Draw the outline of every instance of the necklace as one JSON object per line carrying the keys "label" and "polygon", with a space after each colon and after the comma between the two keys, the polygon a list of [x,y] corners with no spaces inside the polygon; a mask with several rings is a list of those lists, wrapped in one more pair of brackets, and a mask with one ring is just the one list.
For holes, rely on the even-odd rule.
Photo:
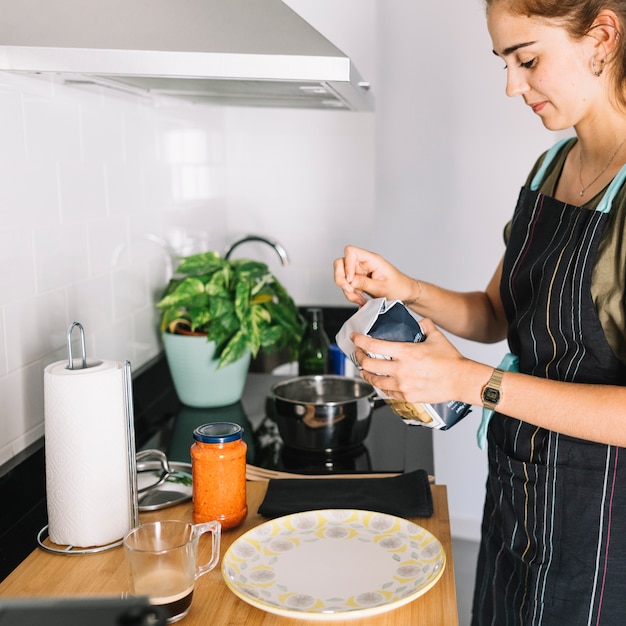
{"label": "necklace", "polygon": [[591,182],[586,185],[583,185],[582,176],[583,158],[582,147],[580,148],[579,157],[579,176],[580,188],[579,195],[582,197],[587,189],[593,185],[607,170],[613,161],[619,151],[626,142],[625,138],[618,146],[604,167],[600,172]]}

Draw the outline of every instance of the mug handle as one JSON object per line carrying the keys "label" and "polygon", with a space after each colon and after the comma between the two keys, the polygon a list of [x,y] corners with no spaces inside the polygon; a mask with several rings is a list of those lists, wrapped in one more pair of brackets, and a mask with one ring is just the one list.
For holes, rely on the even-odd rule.
{"label": "mug handle", "polygon": [[194,524],[193,527],[194,536],[198,539],[203,534],[207,532],[212,532],[212,554],[210,560],[203,565],[197,567],[195,577],[196,581],[201,576],[215,568],[219,560],[220,552],[221,524],[217,520],[199,524]]}

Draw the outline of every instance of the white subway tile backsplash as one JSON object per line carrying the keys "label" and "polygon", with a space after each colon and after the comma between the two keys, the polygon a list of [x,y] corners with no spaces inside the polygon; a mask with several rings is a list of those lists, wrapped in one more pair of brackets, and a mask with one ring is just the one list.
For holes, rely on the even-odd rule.
{"label": "white subway tile backsplash", "polygon": [[64,345],[67,325],[67,312],[65,292],[61,290],[55,290],[9,305],[4,308],[5,317],[7,364],[10,373],[40,360],[48,354]]}
{"label": "white subway tile backsplash", "polygon": [[372,226],[372,117],[331,112],[237,109],[149,101],[100,89],[66,86],[57,78],[0,73],[0,330],[0,465],[43,434],[43,367],[52,362],[67,359],[66,332],[71,321],[84,324],[88,358],[130,360],[135,371],[160,353],[159,313],[155,306],[175,266],[174,256],[222,249],[236,237],[256,233],[277,239],[287,250],[293,263],[284,269],[272,249],[253,245],[237,250],[237,256],[252,256],[266,262],[299,303],[334,302],[331,265],[337,251],[326,249],[330,240],[345,240],[354,223],[347,215],[351,206],[362,209],[361,231]]}
{"label": "white subway tile backsplash", "polygon": [[129,106],[124,112],[124,152],[125,162],[132,163],[153,163],[157,161],[159,141],[157,131],[157,122],[158,110],[150,106]]}
{"label": "white subway tile backsplash", "polygon": [[76,321],[80,322],[87,333],[110,324],[113,317],[113,281],[110,273],[103,274],[76,282],[66,289],[67,299],[68,323]]}
{"label": "white subway tile backsplash", "polygon": [[32,232],[26,230],[0,232],[0,306],[32,297],[36,290],[35,264]]}
{"label": "white subway tile backsplash", "polygon": [[130,258],[130,254],[128,230],[128,221],[122,217],[93,221],[88,224],[86,241],[88,246],[89,266],[91,276],[105,272],[109,272],[128,265]]}
{"label": "white subway tile backsplash", "polygon": [[131,317],[127,317],[99,329],[93,334],[94,338],[94,346],[93,357],[97,359],[123,361],[130,360],[131,364],[138,365],[134,357],[134,350],[133,325]]}
{"label": "white subway tile backsplash", "polygon": [[46,227],[60,223],[59,191],[58,173],[56,165],[40,161],[35,162],[17,158],[8,162],[0,163],[0,232],[27,228]]}
{"label": "white subway tile backsplash", "polygon": [[119,269],[113,273],[113,302],[114,318],[116,321],[127,317],[148,305],[149,301],[149,293],[142,265]]}
{"label": "white subway tile backsplash", "polygon": [[59,177],[61,216],[63,224],[67,224],[71,222],[84,222],[94,220],[103,219],[107,214],[105,179],[105,171],[103,166],[100,162],[90,163],[71,161],[60,161],[59,166]]}
{"label": "white subway tile backsplash", "polygon": [[180,164],[172,168],[170,183],[170,187],[172,199],[176,202],[180,202],[199,201],[209,199],[213,193],[211,186],[209,166],[194,164]]}
{"label": "white subway tile backsplash", "polygon": [[75,223],[33,230],[34,254],[36,271],[37,291],[43,293],[49,290],[67,286],[88,276],[89,270],[89,253],[88,228],[86,223]]}
{"label": "white subway tile backsplash", "polygon": [[[142,309],[135,312],[132,317],[133,323],[133,334],[134,340],[132,345],[133,349],[130,357],[131,363],[135,369],[145,363],[157,356],[162,349],[159,326],[160,317],[158,311],[152,302]],[[158,337],[155,343],[155,335]]]}
{"label": "white subway tile backsplash", "polygon": [[6,375],[7,371],[6,346],[5,343],[5,335],[4,312],[2,308],[0,308],[0,378]]}
{"label": "white subway tile backsplash", "polygon": [[25,445],[32,443],[37,439],[38,433],[41,434],[43,409],[43,369],[40,363],[36,362],[25,367],[14,374],[9,374],[8,379],[11,385],[10,399],[7,408],[15,418],[15,421],[23,426],[25,441]]}
{"label": "white subway tile backsplash", "polygon": [[4,84],[0,77],[0,136],[2,139],[0,142],[0,164],[10,163],[15,160],[22,161],[26,155],[24,137],[24,125],[22,113],[22,103],[21,94],[12,87]]}
{"label": "white subway tile backsplash", "polygon": [[82,140],[85,162],[90,163],[104,162],[114,164],[123,162],[125,158],[124,109],[119,103],[99,97],[94,101],[81,94],[82,101],[81,114],[81,124]]}
{"label": "white subway tile backsplash", "polygon": [[151,214],[145,205],[142,168],[138,163],[129,164],[120,160],[106,163],[105,168],[105,175],[109,215],[115,216],[142,214],[145,220]]}
{"label": "white subway tile backsplash", "polygon": [[[13,446],[23,438],[31,439],[33,431],[43,424],[43,371],[40,365],[36,364],[11,373],[4,377],[0,378],[0,395],[3,407],[3,418],[0,422],[0,451],[6,446]],[[12,449],[13,455],[20,450]],[[24,447],[35,440],[32,438]]]}
{"label": "white subway tile backsplash", "polygon": [[144,197],[146,206],[149,211],[162,211],[172,207],[177,208],[174,204],[174,195],[172,185],[173,174],[170,166],[164,163],[153,162],[145,164],[142,169],[142,181]]}
{"label": "white subway tile backsplash", "polygon": [[[144,275],[151,302],[156,302],[160,295],[173,273],[173,262],[171,252],[167,242],[161,237],[149,232],[144,232],[137,236],[131,237],[131,264],[133,268],[140,269]],[[144,225],[149,228],[149,224]]]}
{"label": "white subway tile backsplash", "polygon": [[68,161],[73,162],[83,159],[83,154],[80,127],[80,104],[76,101],[63,98],[52,99],[38,95],[24,94],[23,101],[26,140],[25,145],[27,158],[34,161],[44,161],[53,164],[58,161]]}
{"label": "white subway tile backsplash", "polygon": [[208,135],[204,130],[197,128],[188,128],[182,127],[169,129],[161,133],[160,152],[160,158],[164,163],[192,165],[198,164],[202,165],[209,162],[209,148]]}

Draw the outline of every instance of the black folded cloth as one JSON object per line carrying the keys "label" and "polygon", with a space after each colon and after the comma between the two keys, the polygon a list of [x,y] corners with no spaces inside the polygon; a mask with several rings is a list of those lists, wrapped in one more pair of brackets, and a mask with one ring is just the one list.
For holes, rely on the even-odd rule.
{"label": "black folded cloth", "polygon": [[432,496],[427,472],[422,469],[393,477],[373,478],[301,478],[273,479],[269,481],[267,492],[258,510],[259,514],[265,517],[272,518],[304,511],[326,509],[354,509],[381,512],[401,517],[430,517],[433,513]]}

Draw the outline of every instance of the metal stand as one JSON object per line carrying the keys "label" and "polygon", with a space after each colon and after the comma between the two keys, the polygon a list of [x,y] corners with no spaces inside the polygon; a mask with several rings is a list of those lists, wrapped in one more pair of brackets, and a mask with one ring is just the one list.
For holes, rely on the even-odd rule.
{"label": "metal stand", "polygon": [[37,541],[39,546],[46,551],[58,554],[81,555],[96,553],[102,552],[122,545],[123,539],[117,541],[103,546],[97,546],[89,548],[77,548],[73,546],[57,547],[43,543],[47,536],[48,524],[41,529],[37,535]]}
{"label": "metal stand", "polygon": [[[139,525],[139,514],[135,442],[133,398],[132,393],[132,378],[131,365],[129,361],[124,361],[123,372],[125,422],[127,434],[128,479],[130,488],[130,529]],[[94,361],[88,363],[86,355],[85,338],[83,326],[78,322],[72,322],[67,331],[68,364],[65,368],[70,370],[94,367],[102,363],[102,361]],[[48,545],[44,541],[48,536],[48,524],[37,533],[37,541],[39,546],[46,551],[58,554],[73,554],[80,555],[98,553],[120,546],[123,542],[123,538],[114,542],[105,545],[86,548],[77,548],[70,545],[64,547]],[[75,327],[79,328],[81,344],[81,368],[75,368],[71,341],[72,333]]]}

